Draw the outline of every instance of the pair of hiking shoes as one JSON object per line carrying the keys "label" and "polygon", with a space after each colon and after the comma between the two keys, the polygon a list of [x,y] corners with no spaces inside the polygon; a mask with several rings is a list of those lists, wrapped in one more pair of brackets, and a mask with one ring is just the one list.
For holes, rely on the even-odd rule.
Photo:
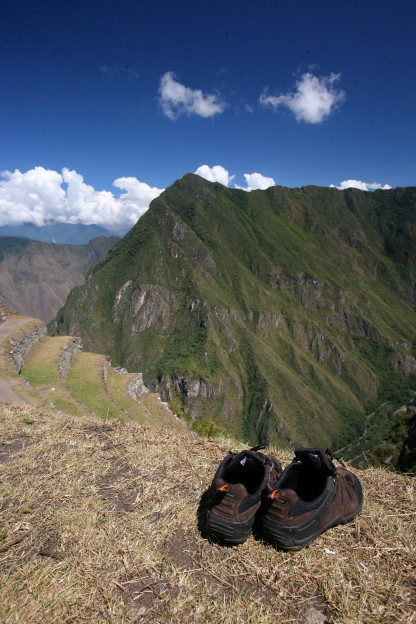
{"label": "pair of hiking shoes", "polygon": [[344,467],[335,467],[332,454],[315,448],[299,448],[295,450],[295,459],[283,470],[277,458],[259,452],[262,447],[255,447],[237,454],[230,451],[218,467],[211,487],[207,513],[207,534],[213,540],[232,545],[243,543],[250,535],[256,522],[263,538],[284,550],[297,550],[308,545],[322,533],[331,527],[349,522],[361,511],[363,499],[361,485],[357,477]]}

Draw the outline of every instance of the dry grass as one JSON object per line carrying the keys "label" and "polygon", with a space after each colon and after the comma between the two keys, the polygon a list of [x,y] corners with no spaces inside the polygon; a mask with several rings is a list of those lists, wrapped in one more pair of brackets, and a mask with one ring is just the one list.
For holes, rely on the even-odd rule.
{"label": "dry grass", "polygon": [[[297,553],[283,553],[253,537],[239,547],[227,548],[206,540],[198,508],[218,463],[233,442],[209,441],[164,429],[159,431],[131,422],[104,421],[93,418],[49,414],[8,404],[0,407],[0,481],[2,485],[0,505],[0,621],[6,624],[161,623],[165,622],[234,624],[242,622],[269,623],[299,623],[311,605],[325,615],[327,622],[338,624],[415,623],[415,528],[414,479],[375,469],[360,471],[365,495],[364,511],[352,524],[332,529],[319,538],[312,546]],[[292,457],[277,453],[287,463]]]}

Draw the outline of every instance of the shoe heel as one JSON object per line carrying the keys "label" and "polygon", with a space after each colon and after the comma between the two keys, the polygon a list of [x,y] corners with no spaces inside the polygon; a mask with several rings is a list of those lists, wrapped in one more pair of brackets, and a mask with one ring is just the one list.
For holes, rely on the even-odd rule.
{"label": "shoe heel", "polygon": [[234,522],[225,520],[209,512],[207,513],[207,531],[210,537],[218,541],[230,544],[239,544],[245,542],[247,538],[251,535],[254,522],[254,517],[244,522]]}

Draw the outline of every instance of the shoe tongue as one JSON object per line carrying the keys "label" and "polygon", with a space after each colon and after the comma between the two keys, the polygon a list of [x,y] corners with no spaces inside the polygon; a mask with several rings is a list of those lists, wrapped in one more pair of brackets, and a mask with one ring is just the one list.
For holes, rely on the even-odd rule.
{"label": "shoe tongue", "polygon": [[264,463],[261,458],[254,453],[249,451],[243,451],[236,456],[230,463],[227,470],[228,473],[237,473],[241,474],[241,471],[249,471],[255,467],[262,466]]}
{"label": "shoe tongue", "polygon": [[307,465],[311,466],[314,470],[322,471],[328,474],[335,474],[336,470],[335,466],[329,458],[321,449],[309,448],[300,448],[295,450],[295,456],[297,460]]}

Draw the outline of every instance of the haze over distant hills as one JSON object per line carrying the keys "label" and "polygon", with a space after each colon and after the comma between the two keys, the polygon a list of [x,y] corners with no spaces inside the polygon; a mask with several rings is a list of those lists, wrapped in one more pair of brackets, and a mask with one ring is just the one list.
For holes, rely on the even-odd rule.
{"label": "haze over distant hills", "polygon": [[277,187],[251,192],[228,188],[191,174],[184,176],[153,201],[147,213],[92,271],[87,283],[74,289],[57,317],[58,332],[81,335],[87,349],[110,354],[114,363],[143,372],[145,383],[180,404],[189,418],[204,422],[213,420],[231,434],[255,442],[268,439],[287,444],[332,444],[335,449],[366,434],[366,414],[376,410],[374,437],[386,424],[392,409],[409,401],[416,387],[416,188],[369,192],[312,187],[293,189]]}
{"label": "haze over distant hills", "polygon": [[41,226],[37,226],[32,223],[24,223],[20,225],[8,225],[0,226],[0,238],[5,236],[23,238],[50,243],[82,245],[88,243],[91,239],[102,236],[108,237],[113,236],[123,237],[127,232],[128,228],[121,230],[111,231],[99,225],[94,224],[88,225],[80,223],[75,224],[56,222],[51,222]]}
{"label": "haze over distant hills", "polygon": [[64,303],[68,294],[73,287],[83,283],[90,267],[98,262],[118,239],[118,237],[98,237],[83,245],[55,244],[29,240],[24,238],[0,237],[0,301],[8,308],[21,314],[41,319],[46,322],[52,320],[59,309]]}

